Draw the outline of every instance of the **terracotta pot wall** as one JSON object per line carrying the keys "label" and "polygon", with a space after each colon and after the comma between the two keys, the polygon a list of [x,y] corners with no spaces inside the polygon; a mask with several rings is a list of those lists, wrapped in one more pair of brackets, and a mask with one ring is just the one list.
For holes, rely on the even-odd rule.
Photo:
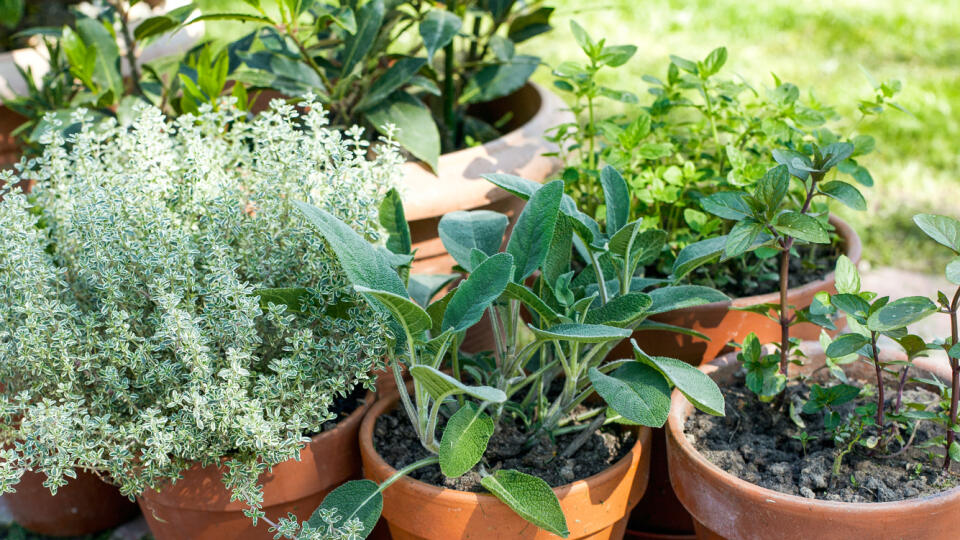
{"label": "terracotta pot wall", "polygon": [[[557,537],[526,522],[492,495],[457,491],[434,486],[406,477],[398,481],[385,490],[383,516],[394,540],[426,539],[430,540],[469,539],[544,540]],[[571,539],[617,539],[623,537],[629,512],[640,499],[646,487],[651,431],[647,428],[640,428],[638,442],[629,454],[605,471],[586,479],[554,489],[566,516]],[[374,450],[373,431],[377,417],[396,406],[398,397],[394,395],[391,399],[379,401],[365,418],[361,429],[360,440],[365,477],[380,483],[395,472]]]}
{"label": "terracotta pot wall", "polygon": [[[148,490],[138,500],[151,531],[157,540],[176,540],[188,538],[195,540],[244,539],[273,539],[267,524],[261,521],[256,527],[242,512],[246,507],[242,501],[232,501],[222,482],[223,469],[211,466],[202,468],[196,466],[183,473],[179,481],[159,491]],[[345,481],[360,477],[360,458],[357,446],[357,435],[363,417],[373,401],[373,394],[367,394],[364,404],[333,429],[316,436],[301,450],[300,461],[292,460],[276,465],[271,472],[260,477],[264,497],[263,508],[268,518],[274,521],[292,512],[302,520],[308,519],[327,494]]]}
{"label": "terracotta pot wall", "polygon": [[[698,539],[765,539],[775,537],[781,539],[814,539],[823,540],[861,538],[883,538],[945,540],[957,538],[957,525],[960,521],[960,487],[936,495],[887,503],[847,503],[810,499],[781,493],[751,484],[724,471],[704,458],[685,437],[682,427],[694,408],[682,395],[674,391],[667,432],[668,455],[671,481],[679,498],[695,518]],[[730,379],[739,368],[734,354],[728,354],[700,368],[721,384]],[[945,364],[927,359],[919,359],[913,364],[943,377],[949,374]],[[803,369],[807,372],[816,368],[816,344],[804,344],[809,361]],[[824,362],[820,351],[819,363]]]}

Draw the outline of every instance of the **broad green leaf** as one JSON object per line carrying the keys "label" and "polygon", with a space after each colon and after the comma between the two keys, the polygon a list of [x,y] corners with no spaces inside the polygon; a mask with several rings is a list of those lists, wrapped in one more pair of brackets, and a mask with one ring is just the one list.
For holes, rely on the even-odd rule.
{"label": "broad green leaf", "polygon": [[336,488],[327,495],[308,521],[310,525],[319,530],[325,530],[329,524],[320,517],[323,512],[335,511],[340,517],[339,523],[344,523],[355,518],[359,521],[362,527],[358,533],[360,538],[364,538],[370,534],[380,517],[383,506],[383,498],[376,483],[370,480],[352,480]]}
{"label": "broad green leaf", "polygon": [[607,245],[610,252],[623,258],[630,266],[631,274],[638,265],[642,266],[653,263],[659,257],[668,237],[665,231],[658,229],[649,229],[641,231],[639,225],[640,219],[621,228],[611,239]]}
{"label": "broad green leaf", "polygon": [[952,441],[949,447],[948,454],[951,460],[954,461],[960,462],[960,444],[956,441]]}
{"label": "broad green leaf", "polygon": [[853,153],[855,148],[853,144],[848,142],[836,142],[829,145],[822,149],[822,154],[824,158],[824,162],[821,166],[822,171],[826,171],[837,165],[850,157]]}
{"label": "broad green leaf", "polygon": [[488,386],[469,386],[449,375],[432,367],[424,365],[416,365],[409,368],[411,376],[426,389],[432,398],[439,399],[444,396],[454,396],[460,394],[464,394],[483,401],[494,403],[501,403],[507,400],[504,391]]}
{"label": "broad green leaf", "polygon": [[366,118],[380,133],[386,133],[386,126],[391,123],[398,129],[393,133],[397,142],[417,158],[428,164],[436,172],[440,149],[440,136],[430,110],[418,99],[402,91],[397,90],[364,114]]}
{"label": "broad green leaf", "polygon": [[605,304],[588,311],[585,322],[589,324],[599,324],[620,327],[625,327],[645,316],[653,303],[652,297],[644,293],[630,292],[625,295],[615,297]]}
{"label": "broad green leaf", "polygon": [[542,529],[564,538],[569,536],[565,517],[555,494],[544,480],[518,471],[502,469],[481,479],[481,484],[524,519]]}
{"label": "broad green leaf", "polygon": [[492,256],[498,252],[502,243],[504,233],[509,222],[508,217],[501,213],[485,210],[474,211],[456,211],[448,213],[441,218],[438,225],[439,236],[445,248],[458,264],[468,270],[472,269],[470,254],[473,249],[477,249],[487,255]]}
{"label": "broad green leaf", "polygon": [[[633,57],[637,50],[636,45],[617,45],[603,47],[597,59],[598,63],[613,67],[618,67],[623,65]],[[634,99],[633,103],[637,103]]]}
{"label": "broad green leaf", "polygon": [[563,323],[543,330],[532,325],[528,325],[537,338],[544,341],[555,340],[583,343],[601,343],[626,338],[631,335],[631,330],[597,324]]}
{"label": "broad green leaf", "polygon": [[762,178],[758,181],[756,189],[756,196],[769,210],[776,210],[780,205],[789,190],[790,180],[790,175],[787,167],[782,164],[767,171]]}
{"label": "broad green leaf", "polygon": [[535,293],[523,285],[512,282],[509,282],[503,294],[507,297],[520,301],[524,306],[538,314],[543,320],[549,324],[556,324],[560,322],[560,315],[535,294]]}
{"label": "broad green leaf", "polygon": [[831,304],[838,309],[848,314],[861,317],[861,322],[869,315],[870,309],[870,304],[859,296],[854,294],[844,294],[833,295],[830,299]]}
{"label": "broad green leaf", "polygon": [[[510,40],[516,43],[520,43],[540,34],[550,31],[552,28],[549,23],[549,19],[555,8],[543,6],[529,13],[521,14],[512,20],[509,26],[507,35]],[[512,2],[501,2],[505,4],[512,4]],[[509,11],[510,7],[506,7],[504,10]]]}
{"label": "broad green leaf", "polygon": [[726,47],[718,47],[711,52],[702,63],[703,67],[703,72],[700,74],[704,77],[708,77],[718,72],[726,62],[727,58],[727,51]]}
{"label": "broad green leaf", "polygon": [[448,11],[440,9],[431,9],[419,25],[419,31],[426,49],[428,58],[431,62],[436,51],[444,47],[451,42],[461,28],[462,22],[458,16]]}
{"label": "broad green leaf", "polygon": [[423,58],[409,57],[404,57],[397,60],[390,68],[374,81],[354,109],[358,111],[364,111],[380,103],[394,92],[410,81],[415,74],[426,64],[427,60]]}
{"label": "broad green leaf", "polygon": [[920,229],[931,238],[941,244],[951,249],[960,256],[960,221],[950,217],[930,214],[919,214],[914,216],[913,220]]}
{"label": "broad green leaf", "polygon": [[787,166],[790,174],[802,180],[806,180],[812,170],[814,172],[814,165],[808,156],[791,150],[783,149],[775,149],[772,153],[775,161],[780,164]]}
{"label": "broad green leaf", "polygon": [[680,360],[664,357],[655,357],[646,355],[632,340],[635,356],[637,360],[652,367],[658,371],[670,382],[697,408],[712,415],[724,416],[724,397],[716,383],[700,370]]}
{"label": "broad green leaf", "polygon": [[850,258],[845,255],[841,255],[837,260],[835,272],[836,290],[842,294],[857,294],[860,292],[861,284],[860,276],[855,265]]}
{"label": "broad green leaf", "polygon": [[304,288],[265,288],[253,290],[260,299],[261,306],[265,306],[269,303],[287,306],[287,312],[297,313],[301,312],[303,303],[310,295],[309,291]]}
{"label": "broad green leaf", "polygon": [[103,88],[111,90],[117,99],[124,94],[124,87],[119,65],[119,49],[115,38],[100,21],[82,16],[76,23],[76,30],[88,48],[95,51],[96,61],[93,76],[95,82]]}
{"label": "broad green leaf", "polygon": [[471,470],[481,459],[494,432],[494,422],[487,414],[483,413],[477,405],[471,402],[466,402],[458,411],[451,416],[444,429],[441,439],[438,452],[441,471],[447,478],[455,478],[461,476]]}
{"label": "broad green leaf", "polygon": [[802,241],[814,243],[829,243],[829,236],[826,230],[820,222],[813,217],[793,211],[789,211],[783,213],[778,216],[774,227],[781,233],[795,238]]}
{"label": "broad green leaf", "polygon": [[870,343],[868,338],[859,334],[852,333],[850,334],[844,334],[838,337],[830,343],[825,352],[828,358],[842,358],[848,355],[858,352],[861,348]]}
{"label": "broad green leaf", "polygon": [[734,258],[743,254],[749,251],[756,246],[755,242],[759,236],[763,231],[763,225],[751,218],[748,218],[735,224],[726,237],[726,242],[724,248],[724,259]]}
{"label": "broad green leaf", "polygon": [[409,254],[412,249],[411,237],[409,227],[405,215],[402,201],[398,192],[395,188],[391,188],[384,198],[379,207],[379,223],[384,228],[388,235],[386,246],[391,252],[398,254]]}
{"label": "broad green leaf", "polygon": [[674,262],[672,273],[673,280],[678,280],[685,276],[698,267],[716,258],[723,253],[727,240],[727,235],[705,239],[688,245],[681,250]]}
{"label": "broad green leaf", "polygon": [[922,319],[937,311],[937,306],[929,298],[918,296],[912,296],[891,301],[872,314],[868,319],[867,326],[870,330],[883,332],[905,327]]}
{"label": "broad green leaf", "polygon": [[474,270],[455,290],[453,296],[447,305],[442,324],[442,330],[464,331],[479,322],[485,310],[502,294],[508,283],[513,272],[513,259],[508,253],[498,253],[477,266]]}
{"label": "broad green leaf", "polygon": [[945,269],[945,276],[951,283],[960,285],[960,257],[955,257],[948,263]]}
{"label": "broad green leaf", "polygon": [[549,283],[555,283],[560,276],[570,271],[573,249],[573,229],[569,219],[558,219],[555,227],[553,236],[546,256],[542,264],[543,278]]}
{"label": "broad green leaf", "polygon": [[605,375],[595,368],[590,368],[588,376],[596,391],[613,410],[632,422],[651,427],[662,427],[668,418],[670,409],[670,386],[662,374],[648,365],[637,362],[624,364],[610,375]]}
{"label": "broad green leaf", "polygon": [[744,194],[739,192],[719,192],[700,199],[700,205],[704,210],[721,218],[738,221],[753,215],[751,208],[744,199]]}
{"label": "broad green leaf", "polygon": [[577,45],[585,52],[589,55],[594,47],[594,43],[585,29],[578,23],[576,21],[571,19],[570,24],[571,32]]}
{"label": "broad green leaf", "polygon": [[648,293],[654,302],[649,309],[649,315],[667,312],[679,309],[697,306],[715,302],[725,302],[731,300],[726,295],[715,289],[708,287],[696,285],[673,285],[652,290]]}
{"label": "broad green leaf", "polygon": [[348,34],[344,40],[341,59],[340,77],[345,78],[350,76],[358,65],[362,63],[374,44],[383,22],[385,11],[384,0],[369,0],[356,12],[357,30],[354,34]]}
{"label": "broad green leaf", "polygon": [[439,299],[429,304],[427,311],[433,321],[433,325],[431,331],[433,335],[438,335],[442,333],[441,327],[447,306],[454,295],[456,291],[455,290],[451,290]]}
{"label": "broad green leaf", "polygon": [[430,305],[430,300],[442,289],[460,276],[456,274],[411,274],[408,285],[409,296],[421,306],[425,308]]}
{"label": "broad green leaf", "polygon": [[863,211],[866,210],[866,202],[862,194],[854,186],[842,181],[830,181],[819,185],[820,192],[834,199],[855,210]]}
{"label": "broad green leaf", "polygon": [[563,192],[563,181],[557,180],[544,186],[532,195],[520,214],[509,238],[506,251],[513,256],[515,267],[514,281],[520,283],[536,271],[545,258],[549,249],[558,217],[559,208]]}
{"label": "broad green leaf", "polygon": [[510,94],[523,86],[538,66],[540,61],[537,57],[526,55],[516,55],[509,62],[485,66],[469,79],[460,96],[459,103],[463,104],[480,103],[492,100]]}
{"label": "broad green leaf", "polygon": [[631,199],[627,184],[620,172],[608,164],[601,171],[600,178],[604,195],[604,202],[606,206],[606,232],[611,235],[618,231],[627,223],[629,216]]}
{"label": "broad green leaf", "polygon": [[405,296],[383,291],[371,289],[360,285],[354,285],[355,291],[375,299],[394,315],[396,319],[414,335],[430,329],[432,325],[432,320],[428,313],[416,303]]}
{"label": "broad green leaf", "polygon": [[304,202],[294,201],[297,206],[311,223],[316,226],[336,255],[340,264],[351,283],[371,289],[388,292],[400,296],[406,296],[406,287],[385,256],[384,252],[377,249],[346,224],[334,216],[323,210]]}

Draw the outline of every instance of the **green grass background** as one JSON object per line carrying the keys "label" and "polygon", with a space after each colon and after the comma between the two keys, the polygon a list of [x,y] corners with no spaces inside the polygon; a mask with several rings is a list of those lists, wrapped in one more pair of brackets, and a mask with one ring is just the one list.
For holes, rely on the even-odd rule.
{"label": "green grass background", "polygon": [[[904,87],[897,101],[913,115],[890,110],[880,119],[856,127],[876,137],[878,150],[864,161],[878,182],[865,193],[870,208],[864,213],[837,210],[854,224],[865,241],[865,258],[869,263],[939,273],[950,255],[926,239],[913,224],[910,217],[922,211],[960,216],[960,152],[955,148],[960,140],[960,0],[699,0],[553,0],[555,31],[535,38],[521,47],[523,52],[540,55],[546,64],[585,59],[570,35],[569,21],[574,18],[596,38],[605,38],[608,44],[635,44],[639,51],[623,68],[605,71],[605,83],[643,95],[649,86],[640,79],[645,72],[663,77],[670,53],[699,60],[717,46],[726,46],[730,55],[724,73],[741,75],[756,87],[771,87],[773,72],[835,107],[853,126],[858,99],[872,96],[872,89],[860,65],[880,80],[899,79]],[[216,37],[239,37],[244,29],[212,27]],[[240,4],[239,0],[200,0],[199,4],[209,8]],[[552,80],[548,66],[536,73],[535,80],[549,84]]]}

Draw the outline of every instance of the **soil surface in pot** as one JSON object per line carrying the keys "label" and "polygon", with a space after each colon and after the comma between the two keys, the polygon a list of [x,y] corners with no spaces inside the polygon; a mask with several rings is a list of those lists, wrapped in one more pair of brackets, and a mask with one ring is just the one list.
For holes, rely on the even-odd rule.
{"label": "soil surface in pot", "polygon": [[[483,462],[489,472],[501,469],[513,469],[542,478],[552,487],[558,487],[599,473],[618,461],[630,451],[636,440],[635,434],[627,430],[618,431],[604,428],[597,430],[571,458],[565,458],[559,455],[579,433],[560,435],[554,442],[545,436],[528,449],[524,449],[525,435],[514,426],[500,425],[490,441]],[[430,455],[421,445],[409,420],[401,408],[378,417],[374,432],[374,447],[387,463],[397,469]],[[432,485],[470,492],[487,492],[480,484],[481,478],[476,468],[459,478],[448,479],[443,476],[437,464],[416,470],[411,477]],[[442,425],[437,432],[442,434]]]}
{"label": "soil surface in pot", "polygon": [[[840,473],[833,476],[834,461],[841,448],[833,442],[832,432],[824,429],[825,410],[811,414],[800,413],[800,406],[809,398],[810,388],[807,382],[792,381],[787,387],[787,403],[795,403],[796,411],[806,427],[800,428],[786,412],[777,411],[774,404],[761,403],[745,385],[743,376],[738,375],[732,385],[722,387],[726,402],[726,417],[716,417],[697,411],[688,418],[685,427],[686,437],[705,458],[725,471],[753,484],[780,492],[810,498],[847,502],[889,502],[938,493],[958,485],[958,477],[941,473],[942,457],[931,457],[931,451],[941,454],[941,445],[923,449],[923,442],[943,434],[942,427],[929,421],[920,421],[911,447],[895,457],[880,458],[898,453],[903,444],[893,439],[885,452],[874,453],[860,444],[842,458]],[[904,391],[904,402],[936,403],[940,400],[936,394],[921,388]],[[845,419],[859,406],[875,402],[876,397],[860,397],[834,409]],[[877,435],[876,427],[870,426],[864,430],[862,441]],[[797,436],[804,431],[812,437],[804,448]],[[891,398],[887,403],[888,416],[893,402]],[[902,433],[903,441],[909,440],[909,433]],[[887,434],[889,439],[890,429],[888,420]],[[862,382],[852,383],[863,388]],[[927,408],[934,411],[935,404]]]}
{"label": "soil surface in pot", "polygon": [[345,419],[362,405],[361,401],[366,394],[367,390],[361,386],[357,386],[349,395],[342,397],[337,397],[330,408],[330,412],[336,415],[334,419],[324,423],[322,426],[324,432],[332,430],[337,426],[339,422]]}
{"label": "soil surface in pot", "polygon": [[[760,259],[756,253],[748,253],[741,257],[706,265],[694,271],[689,279],[690,283],[717,288],[732,298],[740,298],[771,293],[779,290],[779,256],[775,255]],[[843,252],[841,244],[837,241],[832,245],[802,245],[795,248],[796,254],[790,259],[789,288],[795,288],[823,279],[835,269],[836,260]]]}

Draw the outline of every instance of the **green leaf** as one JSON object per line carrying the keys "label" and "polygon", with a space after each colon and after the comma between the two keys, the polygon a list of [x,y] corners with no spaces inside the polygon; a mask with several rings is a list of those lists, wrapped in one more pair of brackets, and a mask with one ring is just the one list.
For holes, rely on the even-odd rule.
{"label": "green leaf", "polygon": [[631,335],[631,330],[623,329],[610,326],[595,324],[564,323],[543,329],[528,324],[528,326],[538,339],[545,341],[556,340],[580,343],[601,343],[626,338]]}
{"label": "green leaf", "polygon": [[264,288],[254,290],[254,292],[260,299],[261,306],[265,307],[270,303],[287,306],[287,311],[293,313],[300,313],[302,310],[303,302],[308,298],[310,294],[308,290],[304,288]]}
{"label": "green leaf", "polygon": [[649,366],[635,361],[624,365],[609,375],[605,375],[595,368],[590,368],[588,376],[594,388],[607,404],[619,414],[632,422],[651,427],[662,427],[668,418],[670,409],[670,386],[661,373]]}
{"label": "green leaf", "polygon": [[954,461],[960,462],[960,444],[956,441],[952,441],[949,448],[948,453],[951,460]]}
{"label": "green leaf", "polygon": [[724,250],[727,240],[727,236],[723,235],[692,243],[683,248],[677,256],[672,269],[672,278],[676,281],[682,278],[698,267],[719,256]]}
{"label": "green leaf", "polygon": [[498,470],[492,475],[486,476],[481,479],[481,484],[515,512],[527,521],[544,530],[565,538],[569,536],[565,517],[555,494],[546,482],[539,478],[514,470]]}
{"label": "green leaf", "polygon": [[855,148],[853,144],[848,142],[837,142],[829,145],[822,149],[822,154],[824,158],[824,162],[821,166],[821,171],[826,171],[850,157],[853,153]]}
{"label": "green leaf", "polygon": [[563,180],[556,180],[544,186],[532,195],[519,216],[510,236],[506,249],[507,253],[511,254],[516,265],[513,281],[519,283],[536,271],[547,255],[556,225],[561,199],[563,195]]}
{"label": "green leaf", "polygon": [[788,211],[778,215],[775,226],[778,232],[795,238],[802,241],[814,243],[829,243],[829,236],[826,230],[820,222],[813,217],[793,211]]}
{"label": "green leaf", "polygon": [[950,217],[930,214],[919,214],[914,216],[913,220],[920,229],[931,238],[941,244],[951,249],[960,256],[960,221]]}
{"label": "green leaf", "polygon": [[543,320],[549,324],[556,324],[560,322],[560,315],[535,294],[535,293],[523,285],[512,282],[508,283],[504,293],[506,297],[520,301],[525,306],[529,309],[537,313]]}
{"label": "green leaf", "polygon": [[458,264],[471,271],[470,252],[476,249],[491,257],[498,252],[502,243],[504,233],[509,222],[508,217],[500,213],[487,210],[478,210],[474,211],[454,211],[443,216],[439,221],[438,228],[439,235],[445,248]]}
{"label": "green leaf", "polygon": [[644,293],[630,292],[625,295],[615,297],[605,304],[588,311],[585,322],[589,324],[600,324],[624,328],[641,318],[645,317],[653,303],[652,297]]}
{"label": "green leaf", "polygon": [[844,334],[833,340],[827,348],[825,352],[828,358],[841,358],[857,352],[866,345],[870,344],[870,339],[860,334],[853,333],[849,334]]}
{"label": "green leaf", "polygon": [[842,294],[857,294],[860,292],[861,284],[860,276],[855,265],[850,258],[845,255],[841,255],[837,260],[835,272],[836,290]]}
{"label": "green leaf", "polygon": [[630,209],[630,195],[627,184],[620,172],[608,164],[602,170],[600,176],[606,208],[606,231],[611,235],[620,230],[628,222]]}
{"label": "green leaf", "polygon": [[523,86],[538,66],[540,61],[537,57],[526,55],[516,55],[508,62],[485,66],[467,81],[459,99],[460,104],[466,104],[486,102],[510,94]]}
{"label": "green leaf", "polygon": [[860,318],[860,322],[863,322],[869,314],[870,310],[870,305],[858,295],[852,294],[838,294],[830,297],[831,304],[838,309],[850,315]]}
{"label": "green leaf", "polygon": [[425,388],[433,399],[439,399],[445,396],[454,396],[460,394],[464,394],[483,401],[493,403],[503,403],[507,398],[503,391],[489,386],[469,386],[449,375],[432,367],[423,364],[411,366],[409,370],[412,377]]}
{"label": "green leaf", "polygon": [[398,129],[394,134],[396,141],[417,158],[428,164],[436,172],[440,151],[440,136],[430,110],[418,99],[402,91],[397,91],[366,112],[365,117],[380,133],[387,133],[386,128],[387,124],[392,124]]}
{"label": "green leaf", "polygon": [[808,156],[791,150],[783,149],[775,149],[772,153],[775,161],[780,164],[787,166],[790,174],[802,180],[806,180],[811,171],[815,170],[812,162]]}
{"label": "green leaf", "polygon": [[383,291],[371,289],[360,285],[353,285],[356,291],[377,301],[384,307],[413,335],[427,330],[432,327],[432,320],[427,312],[416,303],[405,296]]}
{"label": "green leaf", "polygon": [[391,252],[399,254],[409,254],[412,249],[411,237],[402,202],[399,193],[395,188],[391,188],[384,198],[379,207],[379,223],[384,228],[388,235],[386,246]]}
{"label": "green leaf", "polygon": [[357,104],[355,110],[364,111],[380,103],[398,89],[409,82],[427,62],[425,58],[404,57],[397,60],[392,66],[373,82],[368,90]]}
{"label": "green leaf", "polygon": [[937,311],[937,306],[929,298],[918,296],[912,296],[898,299],[888,303],[872,314],[868,319],[867,326],[869,330],[883,332],[905,327],[922,319]]}
{"label": "green leaf", "polygon": [[696,285],[673,285],[652,290],[649,294],[653,301],[652,305],[649,310],[649,314],[658,314],[684,308],[697,306],[715,302],[725,302],[730,300],[728,296],[713,288]]}
{"label": "green leaf", "polygon": [[632,340],[635,358],[639,361],[652,367],[661,373],[670,382],[697,408],[712,415],[724,416],[724,397],[716,383],[704,373],[696,368],[679,360],[665,357],[654,357],[646,355]]}
{"label": "green leaf", "polygon": [[820,192],[834,199],[855,210],[863,211],[866,210],[866,202],[862,194],[854,186],[842,181],[831,181],[819,185]]}
{"label": "green leaf", "polygon": [[340,77],[345,78],[350,76],[353,72],[355,67],[363,62],[366,56],[373,46],[383,23],[385,8],[383,0],[369,0],[356,12],[357,26],[357,31],[345,37],[342,51]]}
{"label": "green leaf", "polygon": [[406,295],[406,287],[385,256],[385,252],[377,249],[346,224],[331,214],[307,203],[294,201],[296,205],[310,222],[318,229],[336,255],[340,264],[348,278],[353,285],[391,293],[402,297]]}
{"label": "green leaf", "polygon": [[513,272],[513,260],[509,253],[498,253],[477,266],[474,270],[455,290],[453,296],[446,307],[441,327],[443,331],[450,330],[457,332],[464,331],[479,322],[485,310],[503,293]]}
{"label": "green leaf", "polygon": [[344,523],[354,518],[360,521],[362,527],[358,533],[359,538],[364,538],[370,534],[380,517],[383,506],[383,498],[378,485],[370,480],[352,480],[336,488],[327,495],[308,521],[310,525],[319,530],[325,530],[328,525],[321,517],[323,513],[335,510],[341,518],[339,522]]}
{"label": "green leaf", "polygon": [[430,301],[438,292],[460,276],[457,274],[411,274],[409,279],[408,288],[408,292],[410,297],[421,306],[425,308],[430,305]]}
{"label": "green leaf", "polygon": [[712,195],[700,199],[700,205],[704,210],[721,218],[738,221],[753,215],[751,208],[744,199],[744,194],[739,192],[719,192]]}
{"label": "green leaf", "polygon": [[519,43],[525,41],[537,35],[550,31],[552,28],[549,23],[549,19],[555,9],[552,7],[541,7],[529,13],[519,15],[510,23],[507,36],[512,42]]}
{"label": "green leaf", "polygon": [[956,257],[947,264],[945,271],[945,276],[951,283],[960,285],[960,257]]}
{"label": "green leaf", "polygon": [[789,190],[790,180],[789,172],[787,167],[782,164],[767,171],[762,178],[758,181],[756,189],[756,196],[769,210],[776,210],[780,205]]}
{"label": "green leaf", "polygon": [[477,405],[471,402],[466,402],[457,412],[452,415],[447,423],[440,441],[438,454],[441,471],[447,478],[455,478],[461,476],[471,470],[481,459],[494,432],[494,422],[487,414],[483,413]]}
{"label": "green leaf", "polygon": [[724,47],[720,47],[713,50],[702,63],[703,71],[701,74],[704,78],[708,77],[718,72],[726,62],[727,58],[727,49]]}
{"label": "green leaf", "polygon": [[571,266],[573,249],[573,229],[569,219],[559,219],[556,224],[553,236],[546,256],[542,264],[543,278],[549,283],[556,283],[559,276],[568,272]]}
{"label": "green leaf", "polygon": [[458,16],[448,11],[440,9],[431,9],[419,25],[419,31],[426,49],[428,58],[431,62],[436,51],[444,47],[452,41],[462,26],[462,21]]}
{"label": "green leaf", "polygon": [[727,235],[724,250],[724,258],[727,259],[739,256],[747,252],[756,247],[756,240],[763,231],[763,225],[751,218],[737,222]]}
{"label": "green leaf", "polygon": [[113,36],[101,22],[92,18],[80,17],[76,23],[76,30],[87,46],[95,51],[96,62],[93,74],[94,81],[103,88],[111,90],[116,99],[124,94],[124,87],[119,65],[119,49],[116,41]]}
{"label": "green leaf", "polygon": [[619,45],[615,46],[604,46],[597,59],[597,64],[606,65],[612,67],[619,67],[626,63],[637,52],[637,47],[633,45]]}

